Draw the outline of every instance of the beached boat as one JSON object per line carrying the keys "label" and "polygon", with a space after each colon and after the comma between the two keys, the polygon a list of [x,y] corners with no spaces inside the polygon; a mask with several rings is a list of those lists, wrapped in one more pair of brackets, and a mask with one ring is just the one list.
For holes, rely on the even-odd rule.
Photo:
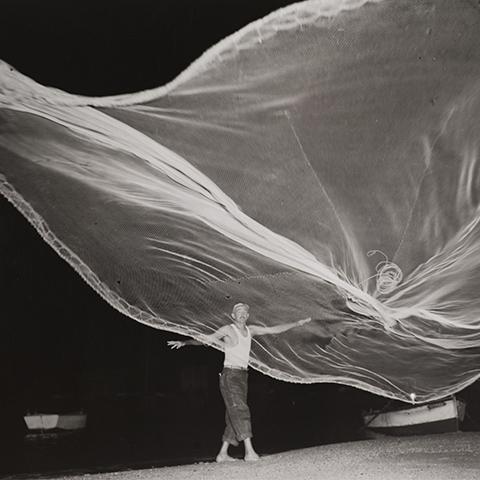
{"label": "beached boat", "polygon": [[455,432],[459,430],[459,425],[463,420],[465,412],[465,402],[456,398],[451,398],[442,401],[421,405],[414,407],[384,412],[381,411],[369,413],[364,415],[364,425],[371,432],[389,435],[417,435],[450,432]]}
{"label": "beached boat", "polygon": [[64,430],[80,430],[86,427],[87,413],[79,412],[74,413],[62,414],[41,413],[29,414],[24,416],[25,423],[30,431],[41,431]]}

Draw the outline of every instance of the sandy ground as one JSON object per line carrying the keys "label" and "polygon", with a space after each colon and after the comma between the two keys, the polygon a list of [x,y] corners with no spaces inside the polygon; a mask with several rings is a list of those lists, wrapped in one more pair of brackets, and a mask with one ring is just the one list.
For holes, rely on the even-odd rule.
{"label": "sandy ground", "polygon": [[427,480],[480,480],[480,433],[466,433],[444,434],[420,437],[386,438],[322,446],[286,452],[262,457],[258,462],[250,463],[239,460],[225,464],[201,463],[183,466],[138,470],[99,474],[86,474],[79,476],[68,476],[69,480],[81,479],[86,480],[182,480],[186,479],[231,480],[293,480],[314,479],[339,480],[406,480],[410,479]]}

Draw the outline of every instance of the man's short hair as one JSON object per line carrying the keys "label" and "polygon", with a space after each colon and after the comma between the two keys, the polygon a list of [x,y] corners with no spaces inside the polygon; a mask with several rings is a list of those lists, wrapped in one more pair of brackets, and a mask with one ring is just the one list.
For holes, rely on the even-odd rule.
{"label": "man's short hair", "polygon": [[249,311],[249,305],[245,303],[238,303],[233,306],[232,313],[233,314],[240,308],[247,309],[245,310]]}

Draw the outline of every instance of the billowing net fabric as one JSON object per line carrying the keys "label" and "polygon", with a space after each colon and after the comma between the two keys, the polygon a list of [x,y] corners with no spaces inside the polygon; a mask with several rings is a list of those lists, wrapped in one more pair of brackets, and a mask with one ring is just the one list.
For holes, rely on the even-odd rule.
{"label": "billowing net fabric", "polygon": [[252,349],[251,366],[273,377],[292,382],[339,382],[405,401],[429,401],[454,393],[475,380],[480,375],[480,177],[478,155],[480,132],[480,14],[475,2],[455,0],[314,0],[287,7],[251,24],[212,48],[170,84],[150,91],[112,97],[86,98],[41,86],[4,63],[0,64],[0,191],[25,215],[43,237],[104,299],[126,315],[159,329],[177,332],[205,341],[204,335],[229,322],[232,305],[240,301],[251,304],[251,323],[270,326],[312,316],[313,322],[281,334],[256,337]]}

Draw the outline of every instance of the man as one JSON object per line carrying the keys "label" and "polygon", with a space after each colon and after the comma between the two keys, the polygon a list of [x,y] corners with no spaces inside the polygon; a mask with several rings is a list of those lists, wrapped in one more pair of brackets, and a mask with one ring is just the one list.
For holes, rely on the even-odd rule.
{"label": "man", "polygon": [[[309,322],[311,318],[302,319],[298,321],[271,327],[266,327],[255,325],[247,326],[247,321],[249,317],[249,306],[244,303],[237,303],[233,308],[231,315],[234,323],[220,327],[215,333],[205,337],[205,343],[212,343],[221,347],[225,354],[224,367],[220,377],[220,389],[225,405],[225,411],[226,428],[222,439],[223,443],[216,458],[217,462],[231,461],[235,459],[228,455],[228,449],[230,445],[238,445],[238,442],[244,441],[246,461],[255,461],[260,458],[255,451],[251,442],[252,434],[249,408],[247,404],[248,378],[248,367],[251,345],[251,338],[260,335],[280,333]],[[169,341],[168,343],[172,349],[177,349],[187,345],[203,345],[198,340],[188,340],[186,341]]]}

